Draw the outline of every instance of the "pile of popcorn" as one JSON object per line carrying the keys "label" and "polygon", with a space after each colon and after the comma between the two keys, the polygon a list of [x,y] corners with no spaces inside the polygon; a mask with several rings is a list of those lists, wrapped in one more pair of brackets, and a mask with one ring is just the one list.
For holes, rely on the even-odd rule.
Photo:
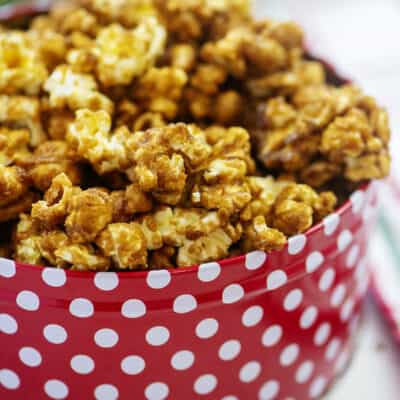
{"label": "pile of popcorn", "polygon": [[23,31],[0,26],[0,257],[12,257],[20,262],[86,271],[159,269],[188,266],[237,255],[257,249],[271,251],[282,248],[289,237],[307,230],[326,216],[361,182],[386,176],[390,167],[388,118],[386,112],[354,86],[331,84],[324,66],[305,54],[302,30],[294,23],[251,19],[248,0],[78,0],[57,4],[48,14],[35,17]]}

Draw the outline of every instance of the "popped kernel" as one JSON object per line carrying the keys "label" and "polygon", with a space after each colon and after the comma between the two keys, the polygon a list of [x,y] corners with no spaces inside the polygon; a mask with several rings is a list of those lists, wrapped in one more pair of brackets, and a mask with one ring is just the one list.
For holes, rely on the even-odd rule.
{"label": "popped kernel", "polygon": [[97,76],[101,83],[107,86],[118,85],[116,84],[125,85],[130,84],[134,78],[141,75],[154,65],[157,57],[163,52],[166,39],[166,33],[164,27],[158,23],[155,18],[149,18],[142,21],[137,27],[132,30],[128,30],[117,24],[113,24],[100,30],[96,38],[96,46],[93,50],[94,54],[97,58]]}
{"label": "popped kernel", "polygon": [[134,98],[141,107],[155,113],[159,114],[166,119],[170,121],[174,119],[177,115],[179,110],[179,103],[182,97],[184,88],[188,80],[187,74],[182,69],[170,67],[152,68],[145,73],[140,79],[133,90]]}
{"label": "popped kernel", "polygon": [[95,80],[91,75],[87,74],[76,73],[67,65],[61,65],[56,68],[45,83],[43,88],[50,94],[49,103],[50,107],[57,109],[61,109],[68,107],[73,111],[81,109],[89,109],[94,111],[103,110],[113,113],[113,102],[98,91],[98,86]]}
{"label": "popped kernel", "polygon": [[106,229],[102,231],[96,241],[96,243],[102,251],[107,257],[111,257],[116,268],[123,270],[128,269],[130,270],[139,269],[147,266],[147,246],[146,239],[140,225],[136,223],[117,223],[108,225]]}
{"label": "popped kernel", "polygon": [[0,123],[13,127],[20,128],[27,128],[30,133],[30,146],[35,147],[47,139],[47,136],[43,129],[41,121],[41,116],[40,103],[37,98],[21,96],[14,96],[0,95]]}
{"label": "popped kernel", "polygon": [[0,93],[9,95],[17,94],[38,95],[42,84],[46,79],[48,74],[45,64],[41,59],[40,55],[28,35],[22,32],[9,31],[7,32],[0,32]]}

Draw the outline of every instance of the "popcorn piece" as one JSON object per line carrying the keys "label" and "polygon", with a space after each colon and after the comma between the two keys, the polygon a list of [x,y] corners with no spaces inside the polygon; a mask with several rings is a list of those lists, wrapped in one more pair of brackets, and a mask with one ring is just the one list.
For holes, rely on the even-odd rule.
{"label": "popcorn piece", "polygon": [[101,233],[96,242],[106,256],[111,257],[117,268],[123,270],[127,269],[132,270],[145,267],[147,266],[147,246],[146,239],[139,224],[135,223],[119,223],[108,225],[106,229]]}
{"label": "popcorn piece", "polygon": [[279,230],[270,228],[266,223],[265,217],[260,215],[256,217],[253,221],[245,227],[243,244],[242,242],[241,246],[242,252],[249,252],[255,250],[262,250],[268,252],[282,249],[287,241],[286,236]]}
{"label": "popcorn piece", "polygon": [[153,129],[142,132],[136,132],[128,139],[127,146],[129,156],[135,166],[132,180],[137,181],[141,189],[146,192],[151,192],[161,202],[174,205],[178,203],[184,192],[188,172],[198,167],[210,156],[210,147],[205,141],[204,136],[193,128],[184,124],[177,124],[158,129]]}
{"label": "popcorn piece", "polygon": [[0,95],[0,123],[4,123],[15,128],[27,128],[30,132],[30,146],[35,147],[46,140],[46,135],[43,130],[40,117],[40,104],[38,100],[34,98],[22,96],[12,96]]}
{"label": "popcorn piece", "polygon": [[16,160],[26,157],[30,154],[28,146],[30,140],[30,136],[29,131],[25,129],[13,130],[4,127],[0,127],[0,165],[8,166],[15,163]]}
{"label": "popcorn piece", "polygon": [[80,245],[72,245],[68,246],[62,247],[55,251],[55,256],[62,262],[70,266],[70,270],[85,271],[107,271],[110,267],[110,259],[101,255],[96,253],[94,249],[90,246]]}
{"label": "popcorn piece", "polygon": [[13,202],[18,199],[22,196],[26,194],[29,188],[26,175],[24,170],[20,168],[16,167],[7,167],[0,164],[0,207],[8,204]]}
{"label": "popcorn piece", "polygon": [[97,71],[98,78],[105,86],[120,85],[127,85],[131,83],[134,78],[140,76],[153,66],[157,57],[161,54],[164,49],[166,37],[166,33],[164,27],[158,23],[155,18],[148,18],[143,21],[134,30],[128,30],[117,24],[114,24],[100,30],[96,40],[96,46],[94,53],[98,60]]}
{"label": "popcorn piece", "polygon": [[242,26],[233,29],[228,32],[225,37],[215,42],[206,43],[202,49],[201,54],[203,59],[210,63],[214,63],[222,67],[238,79],[243,79],[254,74],[254,70],[257,74],[268,73],[272,73],[288,66],[288,55],[284,47],[275,40],[267,37],[263,37],[247,27]]}
{"label": "popcorn piece", "polygon": [[68,215],[65,221],[66,232],[74,243],[81,243],[92,242],[105,227],[112,221],[113,209],[110,196],[103,189],[90,188],[71,197],[68,207]]}
{"label": "popcorn piece", "polygon": [[153,5],[152,0],[84,0],[83,3],[102,18],[109,22],[116,21],[127,27],[133,27],[144,19],[152,16],[156,16],[157,12]]}
{"label": "popcorn piece", "polygon": [[228,254],[230,246],[234,243],[238,241],[241,235],[241,225],[235,226],[230,225],[224,228],[219,228],[207,235],[194,240],[187,241],[182,247],[178,249],[177,264],[179,267],[195,265],[206,262],[225,258]]}
{"label": "popcorn piece", "polygon": [[210,0],[191,0],[187,1],[165,0],[153,0],[158,8],[168,29],[168,31],[179,39],[184,41],[197,40],[208,34],[215,32],[222,28],[219,23],[222,18],[223,27],[241,22],[249,17],[249,13],[250,5],[248,0],[220,0],[216,1]]}
{"label": "popcorn piece", "polygon": [[111,125],[111,116],[105,111],[92,112],[88,110],[79,110],[76,114],[76,119],[73,123],[69,125],[67,140],[82,158],[88,160],[99,174],[103,174],[114,171],[124,170],[128,165],[125,143],[130,133],[126,128],[122,127],[113,134],[110,133]]}
{"label": "popcorn piece", "polygon": [[4,94],[13,94],[24,93],[30,95],[35,95],[39,93],[42,83],[47,79],[47,70],[45,64],[42,62],[33,42],[29,39],[28,35],[22,32],[6,31],[8,32],[0,32],[0,92]]}
{"label": "popcorn piece", "polygon": [[91,75],[85,74],[81,74],[74,72],[68,65],[61,65],[55,69],[44,85],[44,89],[50,94],[50,107],[61,109],[67,106],[72,110],[76,110],[86,108],[94,111],[101,110],[105,110],[112,114],[113,108],[113,104],[109,99],[98,91],[97,83]]}
{"label": "popcorn piece", "polygon": [[[270,219],[274,228],[289,236],[304,232],[313,225],[314,219],[318,220],[332,212],[336,203],[336,197],[332,194],[323,194],[319,195],[311,188],[305,185],[295,184],[289,184],[278,196],[275,202],[273,211]],[[329,202],[326,202],[328,196]]]}
{"label": "popcorn piece", "polygon": [[160,114],[170,121],[177,116],[179,107],[179,102],[182,96],[184,86],[186,85],[188,79],[186,74],[183,70],[176,68],[165,67],[163,68],[151,68],[139,81],[137,85],[134,89],[134,97],[142,107],[152,112]]}
{"label": "popcorn piece", "polygon": [[197,53],[195,48],[189,44],[181,43],[182,44],[177,44],[171,47],[169,51],[170,55],[170,62],[172,67],[184,70],[184,71],[189,72],[194,68],[196,63]]}
{"label": "popcorn piece", "polygon": [[62,173],[53,179],[51,186],[45,194],[44,199],[34,204],[33,203],[31,215],[40,225],[50,230],[59,225],[63,224],[68,214],[68,208],[73,195],[80,192],[80,189],[74,188],[71,182],[66,175]]}
{"label": "popcorn piece", "polygon": [[119,191],[115,191],[111,193],[111,201],[113,205],[113,222],[126,222],[130,220],[135,214],[148,212],[152,210],[153,206],[153,202],[150,196],[146,193],[142,192],[137,184],[131,184],[124,190]]}
{"label": "popcorn piece", "polygon": [[50,186],[54,177],[64,172],[74,185],[79,185],[82,180],[82,171],[80,166],[77,161],[77,157],[64,141],[47,141],[38,146],[33,153],[19,158],[16,164],[24,168],[27,174],[30,178],[34,187],[44,193]]}
{"label": "popcorn piece", "polygon": [[52,29],[48,29],[38,32],[33,30],[28,32],[29,39],[34,46],[38,54],[38,58],[44,63],[48,71],[52,70],[59,64],[63,62],[66,56],[67,50],[67,41],[65,37],[59,33]]}
{"label": "popcorn piece", "polygon": [[286,180],[276,180],[272,176],[267,177],[247,177],[247,183],[250,189],[252,199],[241,212],[240,217],[242,221],[250,221],[258,216],[268,216],[271,212],[278,196],[286,186],[288,186],[290,182]]}

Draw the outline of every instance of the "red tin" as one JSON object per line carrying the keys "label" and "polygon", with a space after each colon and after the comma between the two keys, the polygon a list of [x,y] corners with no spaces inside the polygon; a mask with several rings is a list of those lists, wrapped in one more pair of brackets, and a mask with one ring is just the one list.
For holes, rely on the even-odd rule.
{"label": "red tin", "polygon": [[123,273],[82,273],[19,264],[5,259],[0,259],[0,381],[0,398],[10,400],[71,399],[124,400],[186,400],[197,399],[212,400],[291,399],[302,400],[318,398],[326,391],[346,365],[352,351],[363,299],[367,290],[369,277],[366,262],[367,240],[374,221],[376,197],[375,184],[370,184],[354,193],[340,209],[303,235],[293,236],[282,251],[269,254],[259,251],[235,258],[179,270]]}

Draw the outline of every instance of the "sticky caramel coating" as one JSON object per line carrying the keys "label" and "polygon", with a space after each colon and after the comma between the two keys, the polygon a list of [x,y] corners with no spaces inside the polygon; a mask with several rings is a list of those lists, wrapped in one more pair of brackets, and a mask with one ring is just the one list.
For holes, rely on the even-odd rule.
{"label": "sticky caramel coating", "polygon": [[387,115],[384,109],[379,108],[373,100],[364,96],[359,89],[352,86],[337,88],[326,85],[303,87],[294,96],[290,103],[281,96],[267,101],[263,114],[263,128],[256,133],[260,142],[259,159],[269,168],[278,169],[297,174],[302,181],[314,187],[320,187],[335,177],[342,175],[349,180],[356,182],[369,179],[378,179],[388,175],[390,160],[388,145],[390,134]]}
{"label": "sticky caramel coating", "polygon": [[307,56],[302,29],[296,23],[251,19],[249,0],[73,0],[55,3],[47,14],[32,18],[27,29],[22,31],[2,27],[0,34],[0,223],[15,228],[12,240],[0,236],[0,254],[27,263],[81,271],[121,271],[186,267],[258,250],[269,251],[280,250],[291,236],[306,232],[334,210],[360,182],[385,177],[390,171],[389,139],[390,133],[388,117],[385,111],[353,85],[331,85],[324,64]]}
{"label": "sticky caramel coating", "polygon": [[47,77],[48,73],[47,69],[39,53],[35,48],[34,44],[26,33],[20,32],[0,32],[0,92],[3,94],[13,95],[17,94],[38,95],[42,84]]}

